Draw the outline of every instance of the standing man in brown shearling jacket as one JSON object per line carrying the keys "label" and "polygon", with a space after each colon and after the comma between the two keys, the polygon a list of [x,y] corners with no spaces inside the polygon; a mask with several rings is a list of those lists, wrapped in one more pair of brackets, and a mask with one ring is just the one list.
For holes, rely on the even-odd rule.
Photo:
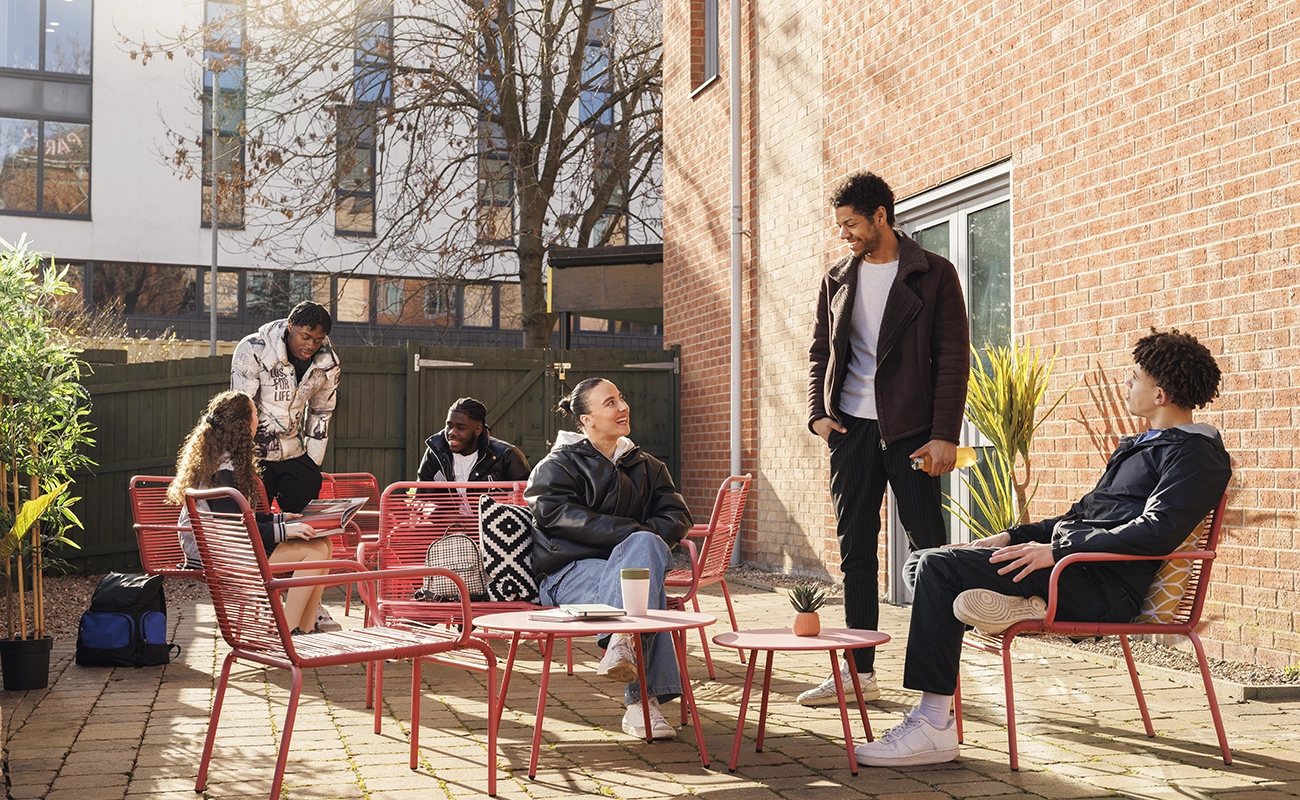
{"label": "standing man in brown shearling jacket", "polygon": [[[913,550],[946,544],[938,477],[952,470],[963,417],[970,360],[968,321],[959,279],[953,265],[894,229],[894,193],[882,179],[870,173],[853,173],[830,193],[835,224],[850,253],[833,265],[822,278],[810,353],[809,428],[827,442],[830,450],[830,488],[836,515],[844,584],[846,625],[854,629],[878,628],[877,548],[881,506],[887,483],[894,490],[900,517]],[[865,699],[879,698],[874,671],[874,648],[852,651]],[[837,704],[833,675],[797,698],[804,706]],[[929,456],[930,473],[912,469],[911,458]]]}

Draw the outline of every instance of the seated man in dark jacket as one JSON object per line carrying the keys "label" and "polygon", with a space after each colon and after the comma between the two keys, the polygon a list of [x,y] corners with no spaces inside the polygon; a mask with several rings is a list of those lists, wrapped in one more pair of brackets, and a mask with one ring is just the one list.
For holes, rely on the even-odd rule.
{"label": "seated man in dark jacket", "polygon": [[[906,568],[913,570],[915,588],[903,686],[922,692],[920,704],[907,714],[903,722],[876,741],[855,748],[860,762],[877,767],[940,763],[954,759],[959,751],[954,721],[949,715],[957,679],[964,631],[967,624],[989,633],[999,633],[1016,622],[1045,618],[1049,576],[1056,561],[1072,553],[1101,552],[1147,556],[1171,554],[1215,507],[1229,484],[1231,463],[1218,432],[1208,424],[1193,422],[1193,412],[1218,396],[1220,372],[1210,352],[1192,336],[1173,331],[1141,337],[1134,351],[1135,366],[1128,381],[1127,410],[1150,423],[1145,433],[1121,440],[1094,489],[1059,517],[1016,526],[970,545],[924,550]],[[1124,561],[1077,564],[1061,572],[1057,618],[1070,621],[1127,622],[1137,614],[1161,561]]]}
{"label": "seated man in dark jacket", "polygon": [[[617,387],[606,379],[594,378],[581,381],[559,407],[581,425],[582,435],[561,430],[552,451],[537,464],[524,495],[536,521],[532,559],[543,604],[604,603],[622,608],[620,571],[624,568],[648,568],[650,575],[649,609],[665,609],[666,597],[663,582],[672,562],[670,551],[692,528],[690,512],[663,464],[630,441],[629,409]],[[646,634],[644,648],[649,714],[653,738],[673,738],[675,730],[662,714],[659,703],[670,701],[682,692],[670,633]],[[597,675],[626,684],[622,730],[633,737],[646,738],[634,650],[627,636],[616,634],[610,638]]]}
{"label": "seated man in dark jacket", "polygon": [[486,422],[487,408],[483,403],[471,397],[459,398],[449,409],[444,429],[426,440],[426,450],[418,470],[417,480],[443,482],[473,482],[526,481],[529,474],[529,464],[523,453],[511,443],[492,438]]}

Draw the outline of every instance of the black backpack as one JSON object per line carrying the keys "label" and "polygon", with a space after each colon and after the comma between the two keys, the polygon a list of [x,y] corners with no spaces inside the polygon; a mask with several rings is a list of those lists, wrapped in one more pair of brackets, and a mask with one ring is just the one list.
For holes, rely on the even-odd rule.
{"label": "black backpack", "polygon": [[153,666],[167,663],[180,654],[180,646],[166,642],[167,627],[166,610],[162,576],[110,573],[101,579],[92,597],[89,609],[81,616],[76,652],[76,664],[84,666]]}

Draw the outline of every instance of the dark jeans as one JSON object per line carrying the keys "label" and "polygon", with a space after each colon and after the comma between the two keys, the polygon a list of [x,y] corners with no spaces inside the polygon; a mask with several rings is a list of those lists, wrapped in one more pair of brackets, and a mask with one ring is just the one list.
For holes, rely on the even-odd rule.
{"label": "dark jeans", "polygon": [[299,513],[310,501],[318,499],[322,483],[321,469],[309,455],[305,454],[297,458],[283,461],[261,461],[261,476],[270,502],[278,499],[280,510],[287,513]]}
{"label": "dark jeans", "polygon": [[[879,625],[878,559],[877,554],[882,502],[887,485],[893,488],[898,504],[899,515],[913,550],[940,546],[946,543],[938,478],[911,468],[909,455],[927,443],[928,436],[913,436],[882,449],[878,421],[841,415],[846,434],[830,433],[830,489],[837,520],[837,533],[844,576],[845,615],[847,628],[876,630]],[[874,668],[874,648],[853,649],[857,672],[871,672]]]}
{"label": "dark jeans", "polygon": [[[1016,571],[1004,576],[996,572],[1006,564],[992,564],[989,559],[994,549],[964,547],[926,550],[916,553],[905,567],[911,580],[914,575],[914,596],[904,672],[904,686],[909,689],[949,696],[955,694],[965,625],[954,617],[952,607],[957,595],[968,589],[983,588],[1002,594],[1022,597],[1047,596],[1050,568],[1035,570],[1018,583],[1011,580]],[[1127,622],[1138,612],[1123,583],[1095,565],[1074,565],[1063,571],[1058,586],[1057,618],[1066,621]]]}

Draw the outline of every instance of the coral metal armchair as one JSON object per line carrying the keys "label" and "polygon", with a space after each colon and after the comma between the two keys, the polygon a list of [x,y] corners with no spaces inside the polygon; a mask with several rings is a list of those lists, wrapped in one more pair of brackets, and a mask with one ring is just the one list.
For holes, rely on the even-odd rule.
{"label": "coral metal armchair", "polygon": [[[1110,553],[1079,553],[1068,555],[1055,564],[1050,577],[1047,613],[1045,620],[1019,622],[997,636],[988,636],[969,630],[963,642],[967,647],[1002,656],[1006,703],[1010,769],[1019,770],[1012,672],[1011,647],[1016,636],[1024,634],[1045,634],[1075,637],[1117,636],[1123,649],[1129,674],[1148,738],[1155,735],[1128,639],[1128,635],[1151,634],[1182,634],[1191,641],[1197,657],[1224,764],[1231,765],[1232,759],[1203,646],[1194,629],[1199,623],[1208,590],[1211,569],[1221,532],[1227,499],[1226,494],[1211,515],[1195,550],[1178,550],[1166,556],[1138,556]],[[1120,623],[1068,622],[1055,619],[1058,599],[1057,585],[1061,571],[1074,563],[1137,560],[1170,561],[1190,561],[1191,571],[1184,592],[1170,622],[1136,622]],[[956,722],[959,740],[963,739],[960,679],[955,698]]]}
{"label": "coral metal armchair", "polygon": [[[695,525],[686,536],[704,538],[694,570],[681,569],[670,571],[665,580],[665,587],[687,588],[686,594],[668,597],[669,609],[684,610],[688,601],[697,613],[700,609],[697,594],[699,587],[720,583],[733,631],[739,630],[725,576],[730,566],[752,479],[750,474],[729,476],[720,486],[708,525]],[[701,628],[701,639],[710,680],[716,678],[706,635]],[[742,664],[745,659],[743,651],[740,656]]]}
{"label": "coral metal armchair", "polygon": [[[322,473],[321,499],[330,499],[364,497],[367,501],[354,517],[344,535],[331,538],[337,557],[355,558],[359,544],[363,541],[375,542],[378,538],[379,520],[379,492],[377,480],[371,473]],[[349,584],[345,597],[345,615],[350,614],[352,590]],[[373,568],[373,563],[361,562]]]}
{"label": "coral metal armchair", "polygon": [[[199,579],[203,578],[202,569],[184,569],[185,556],[179,540],[181,528],[178,524],[180,508],[165,501],[173,476],[137,475],[130,478],[129,491],[134,530],[136,534],[142,568],[146,574]],[[256,510],[267,510],[269,506],[264,488],[259,482],[257,486],[259,493]]]}
{"label": "coral metal armchair", "polygon": [[137,475],[130,478],[129,491],[134,530],[137,538],[142,569],[146,574],[201,579],[202,569],[184,569],[185,556],[179,541],[179,507],[167,503],[165,498],[173,478],[169,476],[155,476]]}
{"label": "coral metal armchair", "polygon": [[[414,579],[436,574],[454,580],[465,591],[459,577],[447,570],[425,567],[388,573],[367,571],[359,563],[336,560],[275,565],[277,569],[347,569],[351,573],[274,579],[254,519],[242,495],[232,489],[188,490],[187,503],[222,636],[232,649],[223,662],[194,791],[204,791],[219,718],[232,666],[238,658],[291,672],[293,681],[270,793],[271,800],[279,799],[305,669],[389,659],[412,660],[410,768],[417,768],[422,660],[487,673],[487,709],[495,708],[496,659],[488,644],[471,636],[468,624],[460,632],[425,628],[400,622],[335,632],[291,637],[278,590],[301,586]],[[489,714],[487,767],[489,795],[496,794],[496,725]],[[240,506],[239,514],[199,511],[195,501],[232,497]],[[375,732],[380,732],[383,703],[375,703]],[[462,601],[464,619],[470,619],[469,601]],[[361,597],[369,603],[372,592],[362,587]]]}

